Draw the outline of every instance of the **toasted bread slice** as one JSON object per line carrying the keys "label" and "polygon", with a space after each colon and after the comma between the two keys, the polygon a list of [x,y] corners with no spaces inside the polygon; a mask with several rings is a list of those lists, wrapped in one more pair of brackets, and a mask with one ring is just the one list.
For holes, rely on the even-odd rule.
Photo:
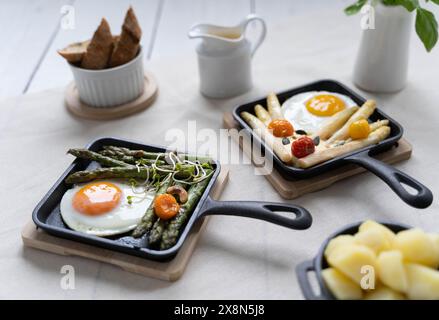
{"label": "toasted bread slice", "polygon": [[91,41],[87,48],[86,52],[83,57],[81,64],[81,67],[87,69],[102,69],[107,67],[114,45],[113,44],[113,38],[111,34],[110,27],[108,23],[104,17],[99,26],[95,32]]}
{"label": "toasted bread slice", "polygon": [[90,40],[85,41],[73,43],[64,48],[57,51],[62,57],[63,57],[70,63],[76,64],[81,62],[85,53],[90,42]]}
{"label": "toasted bread slice", "polygon": [[118,42],[120,39],[120,35],[114,35],[113,38],[113,46],[115,47]]}
{"label": "toasted bread slice", "polygon": [[124,21],[120,38],[115,47],[111,56],[109,65],[112,67],[118,66],[126,63],[132,60],[137,54],[139,50],[142,32],[137,19],[135,15],[134,11],[131,6],[127,12]]}
{"label": "toasted bread slice", "polygon": [[142,32],[136,16],[132,7],[130,6],[125,16],[124,21],[122,28],[122,29],[126,31],[139,43],[142,35]]}

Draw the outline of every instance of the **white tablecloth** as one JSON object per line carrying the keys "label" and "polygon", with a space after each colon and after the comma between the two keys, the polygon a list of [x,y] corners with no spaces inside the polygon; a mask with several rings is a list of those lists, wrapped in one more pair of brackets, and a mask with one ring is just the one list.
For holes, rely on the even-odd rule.
{"label": "white tablecloth", "polygon": [[[160,94],[156,103],[144,112],[128,118],[106,122],[85,121],[72,117],[63,106],[63,88],[7,100],[0,103],[0,162],[1,168],[0,191],[1,212],[0,237],[0,298],[158,298],[225,298],[302,299],[294,271],[297,264],[314,256],[323,240],[332,232],[346,224],[370,218],[399,221],[431,231],[439,231],[438,202],[424,210],[416,210],[403,203],[383,182],[371,174],[365,174],[340,182],[328,189],[308,195],[294,201],[310,210],[314,218],[313,226],[305,231],[294,231],[264,222],[245,218],[216,216],[212,218],[182,278],[173,284],[128,273],[111,266],[81,258],[60,256],[22,247],[19,230],[30,218],[32,210],[73,158],[64,154],[69,147],[79,147],[99,136],[118,136],[156,144],[165,143],[165,130],[171,128],[187,128],[187,120],[197,120],[197,128],[221,128],[223,112],[232,110],[235,105],[263,95],[272,90],[279,91],[321,78],[334,78],[351,86],[351,72],[361,31],[358,18],[344,18],[343,13],[327,11],[311,16],[306,15],[270,27],[268,37],[254,59],[254,89],[242,96],[227,100],[209,100],[198,94],[198,81],[195,55],[145,65],[159,80]],[[417,39],[413,36],[409,80],[406,89],[396,94],[376,95],[364,93],[365,97],[376,99],[380,108],[398,120],[405,127],[405,136],[413,145],[414,151],[412,159],[397,166],[426,184],[436,195],[439,190],[439,172],[437,138],[439,134],[438,49],[429,54],[425,53]],[[252,200],[283,201],[263,176],[255,176],[252,166],[231,166],[231,178],[221,200]],[[76,290],[62,290],[60,268],[67,264],[75,266]],[[67,66],[61,72],[70,72]]]}

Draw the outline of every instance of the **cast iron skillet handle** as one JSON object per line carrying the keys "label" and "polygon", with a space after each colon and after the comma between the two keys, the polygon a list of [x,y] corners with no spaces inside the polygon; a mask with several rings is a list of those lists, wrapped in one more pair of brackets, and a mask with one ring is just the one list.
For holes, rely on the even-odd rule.
{"label": "cast iron skillet handle", "polygon": [[[368,151],[364,151],[345,158],[348,161],[359,165],[370,171],[379,177],[390,186],[393,191],[405,202],[410,205],[417,208],[425,208],[431,205],[433,198],[432,192],[425,186],[413,178],[401,171],[383,162],[370,157]],[[415,194],[411,194],[404,188],[402,184],[405,184],[415,189],[418,192]]]}
{"label": "cast iron skillet handle", "polygon": [[[309,212],[302,207],[296,205],[290,204],[250,201],[216,201],[208,197],[205,202],[200,212],[199,217],[210,215],[226,215],[241,216],[263,220],[282,226],[292,229],[302,230],[310,227],[312,223],[312,218]],[[294,217],[287,217],[276,212],[290,212],[294,213]]]}
{"label": "cast iron skillet handle", "polygon": [[296,272],[300,288],[301,288],[303,295],[306,300],[322,300],[322,297],[315,294],[309,281],[308,274],[310,272],[311,272],[315,271],[313,263],[313,261],[307,261],[300,263],[296,268]]}

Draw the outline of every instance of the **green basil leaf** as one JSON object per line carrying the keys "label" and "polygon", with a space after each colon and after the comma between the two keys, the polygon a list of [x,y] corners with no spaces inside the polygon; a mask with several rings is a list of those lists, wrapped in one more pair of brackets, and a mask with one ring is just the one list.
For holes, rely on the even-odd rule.
{"label": "green basil leaf", "polygon": [[432,2],[439,5],[439,0],[431,0]]}
{"label": "green basil leaf", "polygon": [[410,12],[414,11],[415,9],[419,7],[419,3],[418,0],[401,0],[401,3],[399,3],[403,6]]}
{"label": "green basil leaf", "polygon": [[345,14],[349,15],[353,15],[359,12],[364,5],[367,1],[368,0],[358,0],[357,2],[351,5],[344,9]]}
{"label": "green basil leaf", "polygon": [[[407,10],[410,12],[414,11],[418,6],[419,8],[419,4],[418,0],[382,0],[382,2],[384,5],[391,6],[402,6]],[[439,0],[435,0],[438,1],[439,1]]]}
{"label": "green basil leaf", "polygon": [[416,28],[416,32],[423,43],[427,51],[430,52],[435,45],[438,39],[438,27],[437,22],[432,12],[418,7],[417,10],[415,26]]}
{"label": "green basil leaf", "polygon": [[394,6],[399,5],[399,0],[382,0],[382,3],[387,6]]}

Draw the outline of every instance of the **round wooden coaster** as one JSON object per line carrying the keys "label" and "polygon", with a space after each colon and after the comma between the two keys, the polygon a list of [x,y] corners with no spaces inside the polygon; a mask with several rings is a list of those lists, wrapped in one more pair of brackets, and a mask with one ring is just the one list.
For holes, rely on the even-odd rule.
{"label": "round wooden coaster", "polygon": [[136,99],[123,105],[105,108],[98,108],[89,106],[80,100],[78,91],[74,82],[70,83],[67,87],[65,94],[65,104],[68,110],[75,115],[84,118],[96,120],[109,120],[124,117],[138,112],[145,109],[153,103],[158,93],[158,86],[153,76],[149,73],[145,73],[144,90],[143,94]]}

